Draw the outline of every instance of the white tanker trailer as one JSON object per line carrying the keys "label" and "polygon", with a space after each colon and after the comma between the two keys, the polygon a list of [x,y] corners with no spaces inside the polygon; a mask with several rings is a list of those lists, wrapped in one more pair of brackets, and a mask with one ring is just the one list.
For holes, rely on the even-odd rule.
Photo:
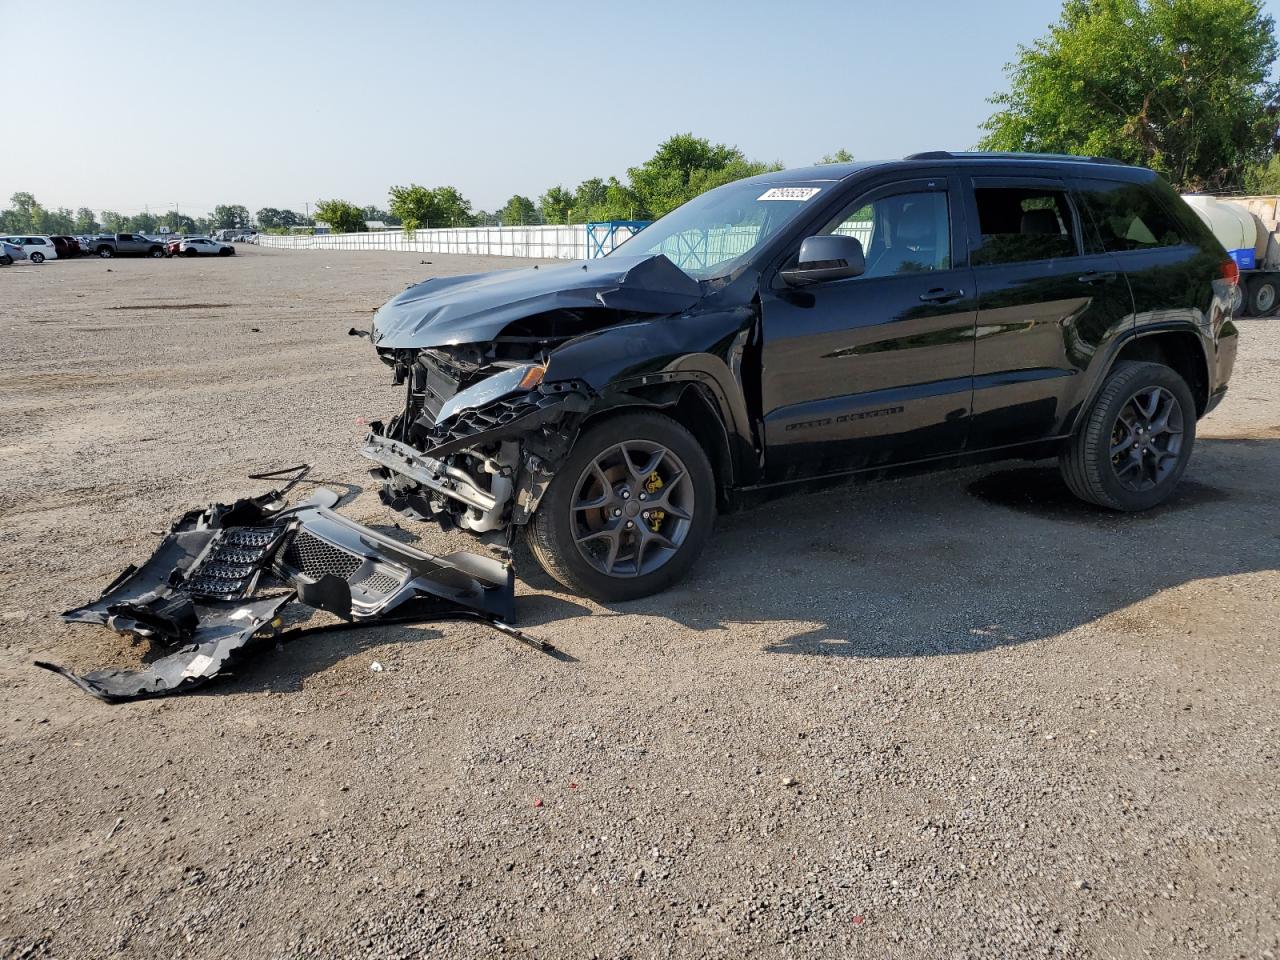
{"label": "white tanker trailer", "polygon": [[1240,281],[1245,301],[1245,315],[1255,317],[1273,316],[1280,307],[1280,196],[1225,198],[1194,194],[1182,197],[1208,226],[1230,254],[1240,270]]}

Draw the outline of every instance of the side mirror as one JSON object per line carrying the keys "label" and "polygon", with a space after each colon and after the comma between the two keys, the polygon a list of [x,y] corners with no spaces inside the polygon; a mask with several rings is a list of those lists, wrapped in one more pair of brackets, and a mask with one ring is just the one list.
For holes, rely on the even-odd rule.
{"label": "side mirror", "polygon": [[857,238],[841,235],[810,236],[802,242],[796,266],[781,271],[781,278],[790,285],[800,286],[859,276],[865,272],[865,260],[862,244]]}

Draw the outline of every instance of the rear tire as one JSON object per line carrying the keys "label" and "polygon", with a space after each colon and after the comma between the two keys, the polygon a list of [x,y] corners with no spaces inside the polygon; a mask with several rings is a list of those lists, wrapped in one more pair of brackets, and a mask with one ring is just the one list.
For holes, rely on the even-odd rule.
{"label": "rear tire", "polygon": [[621,415],[584,430],[557,473],[526,530],[526,539],[536,560],[547,573],[571,591],[604,602],[633,600],[660,592],[685,576],[711,536],[716,506],[715,478],[706,454],[688,429],[666,416],[647,412]]}
{"label": "rear tire", "polygon": [[114,251],[111,247],[103,246],[96,251],[98,257],[105,259],[110,258],[114,256]]}
{"label": "rear tire", "polygon": [[42,263],[46,260],[44,254],[37,252],[30,254],[29,258],[31,262],[37,264]]}
{"label": "rear tire", "polygon": [[1196,406],[1189,386],[1173,369],[1158,363],[1124,361],[1116,366],[1060,456],[1060,470],[1067,485],[1079,499],[1114,510],[1131,512],[1149,509],[1167,500],[1173,493],[1189,461],[1195,440]]}
{"label": "rear tire", "polygon": [[187,250],[183,251],[184,255],[190,257],[195,257],[199,256],[199,252],[194,248],[188,248]]}
{"label": "rear tire", "polygon": [[1252,317],[1269,317],[1275,314],[1280,304],[1280,285],[1274,276],[1257,277],[1248,283],[1248,315]]}

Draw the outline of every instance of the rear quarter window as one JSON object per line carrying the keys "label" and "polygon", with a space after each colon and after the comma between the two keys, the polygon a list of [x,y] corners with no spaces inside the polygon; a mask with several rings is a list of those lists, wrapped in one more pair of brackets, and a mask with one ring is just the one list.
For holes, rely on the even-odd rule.
{"label": "rear quarter window", "polygon": [[1082,181],[1078,186],[1081,202],[1094,224],[1102,249],[1108,252],[1122,252],[1178,246],[1189,242],[1184,229],[1155,191],[1145,184],[1109,181]]}

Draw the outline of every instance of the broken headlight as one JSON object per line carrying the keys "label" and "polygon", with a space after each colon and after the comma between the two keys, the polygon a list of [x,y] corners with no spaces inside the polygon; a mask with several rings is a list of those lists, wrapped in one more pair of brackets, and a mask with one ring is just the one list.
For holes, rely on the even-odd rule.
{"label": "broken headlight", "polygon": [[488,378],[473,386],[454,395],[441,406],[435,420],[439,424],[463,410],[481,407],[514,393],[532,390],[541,384],[547,369],[547,364],[534,364],[514,367]]}

